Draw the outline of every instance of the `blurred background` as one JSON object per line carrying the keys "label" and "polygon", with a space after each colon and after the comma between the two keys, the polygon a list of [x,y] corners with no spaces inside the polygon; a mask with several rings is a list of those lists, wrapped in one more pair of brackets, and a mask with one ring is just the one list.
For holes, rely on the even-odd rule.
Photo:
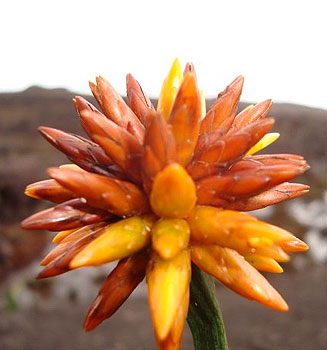
{"label": "blurred background", "polygon": [[[277,118],[274,130],[281,133],[281,137],[267,152],[293,153],[304,155],[311,166],[310,171],[296,181],[311,185],[311,192],[305,197],[254,213],[259,217],[289,230],[311,245],[309,253],[293,257],[282,275],[267,276],[289,303],[291,311],[286,314],[279,314],[240,297],[217,283],[217,293],[221,303],[231,350],[306,349],[325,349],[327,345],[327,192],[327,154],[326,39],[327,27],[323,1],[207,1],[65,1],[12,1],[1,2],[0,129],[0,350],[102,349],[106,347],[114,350],[155,348],[151,323],[146,301],[146,288],[144,282],[115,315],[89,334],[84,333],[82,326],[84,315],[112,266],[79,270],[50,280],[36,281],[35,276],[40,269],[37,261],[51,249],[51,234],[44,232],[23,232],[18,224],[22,219],[48,205],[25,197],[22,192],[27,184],[46,178],[45,168],[67,162],[64,156],[49,145],[37,133],[37,126],[44,125],[83,135],[70,100],[78,93],[94,102],[88,91],[88,81],[101,73],[124,96],[125,74],[131,71],[154,101],[159,93],[162,82],[174,58],[178,56],[183,64],[190,60],[195,64],[200,86],[208,97],[207,106],[239,73],[246,77],[241,107],[269,98],[275,102],[269,116]],[[187,325],[182,349],[192,349],[191,337]]]}

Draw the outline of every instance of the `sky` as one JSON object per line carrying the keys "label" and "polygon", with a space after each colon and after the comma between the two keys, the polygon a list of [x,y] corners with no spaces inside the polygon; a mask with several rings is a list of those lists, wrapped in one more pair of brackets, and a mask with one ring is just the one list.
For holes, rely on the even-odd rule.
{"label": "sky", "polygon": [[277,102],[289,102],[323,108],[327,108],[326,82],[327,78],[327,28],[325,0],[298,1],[232,0],[226,1],[210,0],[118,1],[68,1],[22,1],[1,1],[0,12],[1,53],[0,58],[0,92],[22,90],[34,84],[49,88],[63,87],[78,92],[88,93],[88,81],[102,74],[120,93],[125,94],[125,75],[131,72],[150,96],[158,96],[162,82],[174,58],[178,57],[183,65],[190,61],[194,63],[200,87],[208,97],[214,97],[239,74],[246,76],[242,100],[254,102],[270,98]]}

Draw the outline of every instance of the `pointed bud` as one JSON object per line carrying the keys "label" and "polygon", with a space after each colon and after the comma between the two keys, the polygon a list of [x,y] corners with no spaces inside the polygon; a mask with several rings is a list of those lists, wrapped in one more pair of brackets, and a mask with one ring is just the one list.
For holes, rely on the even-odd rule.
{"label": "pointed bud", "polygon": [[197,142],[200,127],[201,109],[201,100],[197,85],[195,74],[188,74],[183,80],[177,94],[170,114],[169,121],[171,123],[174,136],[176,141],[177,155],[179,163],[183,165],[187,165],[191,158]]}
{"label": "pointed bud", "polygon": [[159,341],[165,339],[171,330],[179,308],[189,286],[191,270],[190,263],[190,255],[188,251],[184,250],[178,254],[175,258],[168,260],[162,259],[154,253],[148,265],[146,274],[147,278],[149,304],[151,311],[154,327]]}
{"label": "pointed bud", "polygon": [[137,81],[131,74],[128,74],[126,78],[127,92],[127,102],[129,106],[139,119],[144,126],[148,127],[150,121],[149,118],[149,112],[153,111],[155,110],[148,96],[146,95]]}
{"label": "pointed bud", "polygon": [[182,166],[176,163],[174,163],[164,168],[154,179],[152,191],[150,197],[151,206],[153,211],[159,216],[171,218],[183,218],[187,217],[193,208],[196,202],[196,189],[193,181]]}
{"label": "pointed bud", "polygon": [[200,134],[213,132],[214,131],[220,129],[224,135],[229,129],[235,117],[242,90],[244,79],[242,76],[239,76],[218,95],[218,99],[210,108],[204,119],[203,119],[201,123]]}
{"label": "pointed bud", "polygon": [[84,328],[86,331],[90,331],[96,327],[106,319],[112,316],[126,300],[143,279],[145,275],[145,270],[148,260],[148,255],[142,252],[125,259],[121,260],[115,268],[109,275],[103,284],[84,321]]}
{"label": "pointed bud", "polygon": [[268,272],[273,273],[282,273],[283,271],[282,267],[273,259],[269,257],[262,256],[254,254],[245,256],[244,257],[248,263],[249,263],[255,268],[260,271]]}
{"label": "pointed bud", "polygon": [[181,82],[183,78],[182,70],[179,62],[177,58],[176,58],[173,63],[167,76],[163,83],[159,97],[158,101],[157,110],[165,119],[168,119],[176,95]]}
{"label": "pointed bud", "polygon": [[288,311],[288,306],[284,300],[280,295],[257,270],[250,265],[245,259],[234,250],[217,246],[194,246],[192,249],[192,260],[200,269],[213,276],[228,287],[237,293],[249,299],[252,299],[264,305],[282,312]]}
{"label": "pointed bud", "polygon": [[177,219],[161,219],[154,224],[152,231],[152,245],[162,259],[169,259],[173,258],[182,250],[187,248],[190,236],[190,230],[188,225],[185,220]]}
{"label": "pointed bud", "polygon": [[97,208],[107,210],[117,215],[132,215],[144,213],[148,208],[147,200],[143,192],[138,187],[131,183],[124,181],[109,178],[104,176],[67,168],[50,168],[48,171],[49,175],[66,188],[73,192],[76,196],[85,198],[88,204]]}
{"label": "pointed bud", "polygon": [[55,180],[51,179],[52,180],[46,180],[33,183],[27,186],[25,190],[25,195],[37,199],[41,199],[50,201],[58,204],[67,201],[77,196],[74,193],[68,190],[63,187]]}
{"label": "pointed bud", "polygon": [[102,235],[87,246],[71,261],[70,266],[73,269],[85,266],[95,266],[121,259],[131,255],[146,247],[150,243],[151,235],[150,235],[153,218],[133,217],[117,222],[106,228]]}

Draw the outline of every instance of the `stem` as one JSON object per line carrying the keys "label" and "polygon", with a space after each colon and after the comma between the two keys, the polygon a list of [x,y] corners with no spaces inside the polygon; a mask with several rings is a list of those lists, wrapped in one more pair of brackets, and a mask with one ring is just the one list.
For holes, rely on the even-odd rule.
{"label": "stem", "polygon": [[228,346],[221,312],[219,304],[216,298],[216,292],[213,278],[200,270],[192,263],[192,277],[190,287],[190,303],[187,320],[193,337],[194,345],[194,350],[228,350]]}

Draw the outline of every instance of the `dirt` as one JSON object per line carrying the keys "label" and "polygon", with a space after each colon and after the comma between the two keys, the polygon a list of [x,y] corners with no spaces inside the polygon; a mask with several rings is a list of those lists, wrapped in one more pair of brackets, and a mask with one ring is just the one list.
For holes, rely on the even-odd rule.
{"label": "dirt", "polygon": [[[322,350],[327,348],[327,300],[326,296],[327,284],[327,271],[325,265],[315,265],[299,260],[297,269],[293,268],[282,275],[274,276],[270,279],[289,303],[290,311],[285,314],[273,311],[253,302],[244,299],[218,284],[217,291],[223,312],[229,344],[231,350],[293,350],[297,349],[310,350]],[[86,334],[81,327],[86,312],[92,300],[91,295],[79,301],[72,298],[56,298],[39,295],[35,303],[26,308],[3,312],[0,319],[0,350],[44,350],[99,349],[123,350],[128,349],[141,350],[154,349],[155,345],[145,293],[144,284],[121,308],[111,319],[106,321],[95,330]],[[190,332],[186,325],[182,349],[193,349]],[[78,289],[83,288],[83,284],[79,284]]]}

